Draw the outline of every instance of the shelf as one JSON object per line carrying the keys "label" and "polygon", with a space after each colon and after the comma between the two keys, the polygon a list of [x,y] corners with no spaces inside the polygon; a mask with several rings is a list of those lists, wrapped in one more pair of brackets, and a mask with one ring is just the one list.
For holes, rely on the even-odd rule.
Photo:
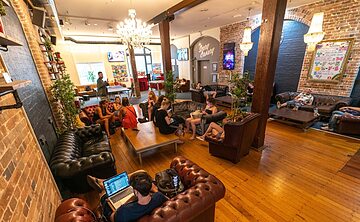
{"label": "shelf", "polygon": [[0,83],[0,92],[8,91],[12,90],[16,90],[20,88],[24,87],[30,84],[32,82],[29,80],[16,80],[10,83]]}
{"label": "shelf", "polygon": [[5,46],[22,46],[22,44],[17,40],[13,38],[2,33],[0,33],[0,45]]}

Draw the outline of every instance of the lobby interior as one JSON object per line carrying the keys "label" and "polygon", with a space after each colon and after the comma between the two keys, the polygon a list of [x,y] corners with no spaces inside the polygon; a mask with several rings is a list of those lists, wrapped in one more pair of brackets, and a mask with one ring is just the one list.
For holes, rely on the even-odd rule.
{"label": "lobby interior", "polygon": [[[0,221],[99,221],[95,215],[99,201],[99,193],[89,187],[85,173],[104,179],[125,172],[130,173],[141,169],[145,170],[155,179],[155,174],[174,166],[187,189],[150,213],[138,221],[360,221],[360,30],[360,2],[355,0],[248,0],[241,1],[199,0],[92,0],[0,0],[0,126]],[[244,116],[235,129],[224,125],[225,138],[192,139],[191,133],[162,135],[150,120],[148,96],[152,90],[156,96],[176,97],[171,106],[174,115],[184,111],[188,117],[194,118],[191,112],[206,105],[206,91],[217,91],[214,97],[219,112],[225,113],[222,118],[210,121],[219,123],[239,112]],[[134,130],[128,129],[118,118],[110,126],[111,130],[93,120],[99,102],[105,99],[113,106],[116,97],[128,98],[136,113],[138,127]],[[309,89],[314,99],[309,106],[277,108],[277,102],[285,103]],[[147,23],[138,23],[137,29],[149,30],[137,40],[122,22],[130,17],[128,9],[136,9],[136,17]],[[238,77],[255,88],[243,98],[236,95],[234,79]],[[59,205],[70,198],[81,198],[86,204],[60,212]],[[107,85],[106,95],[102,95],[98,87],[98,72],[102,72]],[[202,117],[195,136],[203,135],[210,123]],[[93,150],[68,150],[79,143],[97,145]],[[56,92],[64,99],[72,98],[69,104],[53,98]],[[235,148],[235,153],[219,150],[223,146]],[[244,120],[254,115],[251,125],[246,127]],[[93,137],[98,132],[105,138],[105,142]],[[338,111],[350,112],[342,116],[333,116]],[[231,136],[233,143],[225,145]],[[154,131],[148,132],[149,123]],[[139,151],[137,146],[147,147]],[[335,120],[333,129],[331,121]]]}

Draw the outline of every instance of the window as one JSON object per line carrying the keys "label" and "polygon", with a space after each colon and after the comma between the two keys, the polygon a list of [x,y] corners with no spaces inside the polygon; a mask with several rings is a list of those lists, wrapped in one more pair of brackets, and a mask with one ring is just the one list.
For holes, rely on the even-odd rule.
{"label": "window", "polygon": [[98,73],[100,70],[103,74],[103,80],[105,80],[107,79],[105,71],[104,63],[100,62],[102,63],[80,63],[76,64],[77,69],[80,82],[80,85],[85,85],[96,84],[98,77]]}
{"label": "window", "polygon": [[[149,48],[143,47],[145,48],[135,48],[134,51],[135,55],[135,59],[137,71],[139,73],[151,74],[152,72],[152,58],[151,51]],[[131,67],[130,62],[130,56],[128,56],[128,67]],[[128,51],[127,52],[128,54]]]}

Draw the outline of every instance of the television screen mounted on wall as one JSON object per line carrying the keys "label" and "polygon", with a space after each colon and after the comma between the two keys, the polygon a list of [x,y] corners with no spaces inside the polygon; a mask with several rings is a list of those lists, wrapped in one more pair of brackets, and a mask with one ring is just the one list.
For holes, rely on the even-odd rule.
{"label": "television screen mounted on wall", "polygon": [[183,49],[178,49],[177,52],[177,60],[181,61],[185,61],[189,60],[188,52],[188,48],[181,48]]}
{"label": "television screen mounted on wall", "polygon": [[226,43],[225,45],[224,43],[223,54],[223,69],[226,70],[234,70],[235,64],[235,43]]}
{"label": "television screen mounted on wall", "polygon": [[124,62],[125,60],[125,53],[122,51],[117,51],[113,52],[108,52],[108,61],[111,62]]}

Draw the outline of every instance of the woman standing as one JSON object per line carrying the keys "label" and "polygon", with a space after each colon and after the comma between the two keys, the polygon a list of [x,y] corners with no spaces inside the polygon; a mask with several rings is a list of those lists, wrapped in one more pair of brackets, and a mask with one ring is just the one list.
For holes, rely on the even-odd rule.
{"label": "woman standing", "polygon": [[133,106],[132,105],[131,106],[127,97],[124,97],[122,100],[122,106],[121,113],[123,118],[122,121],[122,126],[125,128],[130,128],[132,129],[137,128],[137,117],[136,112]]}

